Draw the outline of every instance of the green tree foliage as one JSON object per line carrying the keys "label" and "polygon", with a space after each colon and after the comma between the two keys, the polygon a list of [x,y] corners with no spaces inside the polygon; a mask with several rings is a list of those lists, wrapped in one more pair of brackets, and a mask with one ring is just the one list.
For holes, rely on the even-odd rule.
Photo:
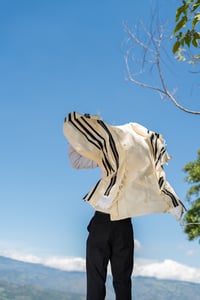
{"label": "green tree foliage", "polygon": [[198,30],[200,23],[200,0],[183,0],[182,5],[177,8],[176,13],[176,23],[173,34],[177,38],[173,46],[173,53],[177,54],[177,59],[183,61],[187,59],[185,53],[187,47],[195,49],[195,54],[191,55],[189,62],[194,64],[200,61],[200,55],[199,51],[200,45],[200,33]]}
{"label": "green tree foliage", "polygon": [[197,153],[198,155],[197,160],[193,162],[188,162],[190,163],[186,164],[183,170],[188,174],[185,179],[191,186],[189,190],[188,189],[187,198],[190,203],[191,203],[191,207],[186,214],[184,218],[186,225],[184,230],[185,232],[188,236],[189,240],[193,240],[199,237],[200,237],[200,184],[200,148]]}

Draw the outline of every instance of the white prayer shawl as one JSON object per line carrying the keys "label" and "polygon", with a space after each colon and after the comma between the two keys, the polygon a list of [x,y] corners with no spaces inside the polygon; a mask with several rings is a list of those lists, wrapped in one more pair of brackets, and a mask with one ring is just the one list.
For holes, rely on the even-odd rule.
{"label": "white prayer shawl", "polygon": [[[68,115],[65,119],[63,130],[64,134],[71,146],[71,151],[69,148],[69,157],[74,161],[73,165],[77,168],[85,167],[90,168],[98,165],[102,171],[102,177],[92,189],[87,193],[83,199],[89,203],[95,210],[111,214],[111,220],[117,220],[154,213],[172,213],[178,221],[186,209],[169,183],[167,182],[163,166],[170,158],[167,152],[161,135],[151,131],[136,123],[130,123],[120,126],[111,126],[102,121],[100,117],[87,114],[82,114],[74,112]],[[82,157],[86,158],[85,163],[78,161],[78,157]]]}

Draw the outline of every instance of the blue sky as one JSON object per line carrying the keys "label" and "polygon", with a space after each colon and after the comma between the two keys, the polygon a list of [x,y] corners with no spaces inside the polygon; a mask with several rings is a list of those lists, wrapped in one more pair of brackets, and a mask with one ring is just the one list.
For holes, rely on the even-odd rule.
{"label": "blue sky", "polygon": [[[167,149],[173,158],[165,169],[169,181],[187,207],[185,195],[189,187],[184,180],[185,175],[182,170],[185,164],[196,159],[199,146],[199,116],[187,114],[179,110],[167,99],[162,99],[155,92],[134,86],[126,80],[127,75],[124,58],[127,36],[123,27],[124,21],[133,27],[140,18],[147,23],[154,8],[159,12],[161,21],[167,24],[169,34],[173,26],[175,11],[178,1],[149,1],[143,0],[138,2],[127,0],[79,1],[49,0],[21,1],[0,1],[0,80],[1,84],[0,95],[0,134],[1,138],[0,175],[0,254],[18,258],[39,257],[44,260],[53,257],[61,261],[64,257],[68,261],[70,257],[85,259],[85,241],[87,237],[86,227],[93,213],[92,208],[81,200],[83,195],[91,188],[101,174],[98,170],[78,171],[71,169],[67,155],[67,143],[63,135],[62,128],[65,115],[74,110],[84,113],[99,113],[108,124],[118,125],[130,122],[137,122],[152,130],[162,133],[167,142]],[[192,270],[197,267],[200,283],[200,246],[197,241],[189,242],[180,225],[172,216],[163,214],[138,217],[133,220],[136,243],[135,255],[138,266],[152,262],[158,262],[160,270],[166,261],[185,266]],[[167,44],[168,59],[164,63],[164,70],[170,89],[178,88],[176,94],[181,103],[192,109],[200,110],[197,100],[199,84],[194,74],[188,73],[182,63],[176,64]],[[144,79],[154,79],[154,73],[148,73]]]}

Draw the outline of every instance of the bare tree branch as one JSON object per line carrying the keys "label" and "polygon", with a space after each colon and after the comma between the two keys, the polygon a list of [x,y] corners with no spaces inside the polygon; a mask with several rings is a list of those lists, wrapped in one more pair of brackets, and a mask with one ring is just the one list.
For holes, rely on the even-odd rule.
{"label": "bare tree branch", "polygon": [[[128,43],[131,44],[126,52],[125,57],[125,63],[128,76],[128,80],[132,83],[141,87],[153,90],[166,97],[178,108],[183,111],[191,114],[200,115],[200,111],[195,111],[187,108],[181,105],[176,99],[172,93],[168,90],[165,78],[162,71],[161,62],[161,47],[163,40],[163,36],[164,30],[162,26],[158,26],[157,32],[153,32],[151,25],[151,31],[147,30],[143,23],[140,23],[139,27],[142,28],[144,36],[139,37],[139,33],[133,32],[125,23],[124,26],[125,31],[128,35]],[[156,67],[159,80],[160,84],[157,86],[153,84],[148,83],[142,80],[138,80],[138,76],[140,76],[146,72],[144,70],[147,63],[151,69],[152,68]],[[137,47],[140,49],[140,54],[142,58],[137,57],[137,52],[134,53],[134,48]],[[133,68],[138,68],[138,60],[139,62],[139,72],[134,74],[132,71]]]}

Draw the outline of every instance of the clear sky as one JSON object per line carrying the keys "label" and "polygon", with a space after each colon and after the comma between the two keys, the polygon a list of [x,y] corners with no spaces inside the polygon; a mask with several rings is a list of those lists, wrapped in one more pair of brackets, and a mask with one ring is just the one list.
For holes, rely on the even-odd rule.
{"label": "clear sky", "polygon": [[[167,149],[173,158],[165,169],[168,180],[187,207],[185,196],[189,186],[184,180],[185,175],[182,170],[185,164],[196,159],[199,142],[200,117],[187,114],[179,110],[167,99],[162,99],[155,92],[134,86],[126,80],[126,69],[124,59],[127,36],[123,27],[124,21],[134,28],[139,18],[145,22],[149,20],[154,8],[160,15],[161,21],[167,24],[168,35],[172,29],[175,11],[179,2],[174,0],[150,1],[112,0],[92,1],[36,0],[32,1],[20,0],[0,1],[0,128],[0,254],[31,261],[38,261],[68,269],[79,268],[79,262],[84,262],[87,233],[86,227],[93,214],[92,208],[81,199],[101,175],[98,170],[78,171],[71,169],[67,155],[67,142],[63,135],[62,128],[65,115],[74,110],[84,113],[99,114],[109,124],[118,125],[130,122],[137,122],[152,130],[161,133],[167,142]],[[190,276],[189,280],[200,282],[200,246],[197,241],[189,242],[180,225],[171,215],[162,214],[139,217],[133,220],[136,244],[136,274],[151,275],[180,279],[183,274]],[[173,65],[174,58],[171,54],[171,49],[167,47],[168,57],[164,62],[166,79],[172,89],[177,88],[177,96],[181,103],[192,109],[200,110],[197,100],[199,84],[196,75],[187,72],[181,64]],[[153,72],[147,74],[145,79],[155,78]]]}

